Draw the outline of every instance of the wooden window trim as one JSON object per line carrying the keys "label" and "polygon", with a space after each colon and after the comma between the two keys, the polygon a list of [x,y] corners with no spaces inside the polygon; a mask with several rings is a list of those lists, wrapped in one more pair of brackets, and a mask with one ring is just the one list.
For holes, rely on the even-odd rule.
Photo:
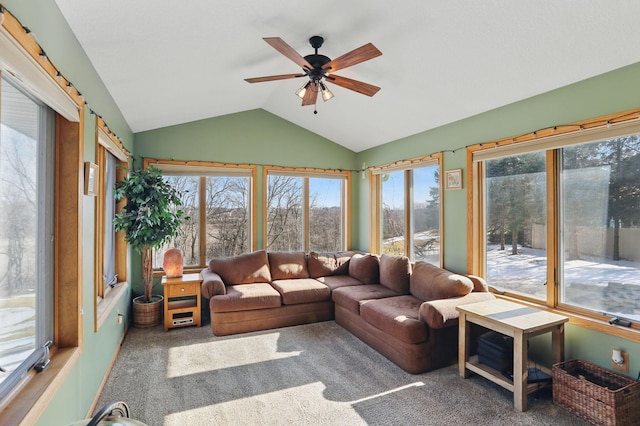
{"label": "wooden window trim", "polygon": [[[170,165],[209,168],[232,169],[240,169],[249,171],[248,175],[251,177],[251,195],[248,201],[249,205],[251,221],[250,230],[250,244],[251,250],[256,250],[257,216],[257,212],[255,207],[257,204],[257,166],[250,164],[227,163],[203,161],[186,161],[162,159],[150,158],[143,158],[143,168],[147,168],[152,165]],[[209,264],[204,255],[206,252],[206,238],[200,238],[201,261],[200,265],[189,267],[185,267],[184,273],[198,273]],[[200,217],[200,225],[201,229],[206,229],[206,205],[201,202],[199,207]],[[206,189],[204,183],[205,177],[200,175],[200,192],[199,196],[202,201],[206,198]],[[153,277],[161,277],[165,275],[164,271],[160,267],[153,270]]]}
{"label": "wooden window trim", "polygon": [[343,212],[343,238],[346,251],[351,249],[351,172],[342,170],[332,169],[308,168],[285,167],[279,166],[263,166],[262,181],[262,194],[263,198],[262,207],[262,231],[263,247],[266,247],[268,238],[267,231],[268,208],[267,203],[268,179],[269,174],[278,174],[278,172],[294,175],[304,178],[303,185],[303,197],[305,201],[304,210],[305,208],[304,235],[304,251],[308,252],[310,246],[308,213],[308,179],[314,175],[321,175],[341,177],[345,179],[344,187],[342,196],[344,205]]}
{"label": "wooden window trim", "polygon": [[19,386],[0,401],[0,424],[35,424],[71,372],[81,354],[83,345],[82,286],[83,281],[82,270],[83,261],[82,244],[84,157],[84,101],[75,88],[63,77],[46,56],[39,55],[43,51],[34,38],[27,34],[24,28],[8,10],[2,9],[1,31],[6,31],[11,39],[33,60],[34,67],[42,71],[65,91],[76,105],[79,112],[79,122],[68,121],[57,112],[55,120],[55,172],[54,225],[54,345],[51,350],[49,367],[41,373],[30,372]]}
{"label": "wooden window trim", "polygon": [[[116,157],[117,165],[128,166],[130,156],[128,151],[116,137],[109,130],[105,123],[100,117],[96,117],[95,147],[96,153],[96,161],[101,170],[98,174],[98,194],[95,200],[95,221],[94,280],[94,331],[98,331],[108,318],[120,299],[124,296],[129,285],[127,278],[127,244],[123,234],[118,232],[115,237],[115,272],[119,278],[117,284],[111,288],[104,288],[104,268],[103,261],[104,257],[106,200],[104,190],[106,183],[106,161],[107,151]],[[117,166],[116,171],[116,181],[121,181],[126,176],[126,171]],[[120,200],[116,205],[116,212],[120,211],[125,205],[125,200]]]}
{"label": "wooden window trim", "polygon": [[[440,248],[439,265],[443,268],[444,260],[444,194],[442,182],[443,176],[443,153],[438,153],[431,154],[369,168],[370,227],[370,251],[374,253],[381,253],[382,247],[382,213],[381,209],[382,193],[382,183],[380,178],[383,173],[397,171],[404,171],[404,201],[405,235],[411,235],[411,221],[412,209],[411,196],[413,184],[410,171],[416,169],[428,166],[431,162],[436,162],[438,167],[440,176],[439,189],[440,207],[439,211],[440,233]],[[405,255],[410,256],[412,248],[409,243],[409,239],[405,238]]]}
{"label": "wooden window trim", "polygon": [[[467,194],[468,221],[467,246],[467,272],[475,275],[486,276],[484,257],[484,241],[481,235],[484,229],[483,183],[484,179],[481,161],[473,161],[474,153],[478,151],[517,144],[537,142],[544,143],[545,139],[560,136],[583,138],[582,133],[589,135],[587,131],[591,130],[593,135],[605,135],[609,128],[618,124],[622,127],[634,126],[634,121],[640,120],[640,108],[625,111],[563,125],[554,126],[533,132],[474,145],[467,148],[467,183],[469,190]],[[547,293],[545,302],[536,299],[507,291],[498,293],[497,297],[510,299],[514,301],[568,316],[571,324],[640,343],[640,324],[634,323],[631,327],[611,326],[608,322],[608,317],[589,310],[560,303],[555,275],[558,268],[559,256],[558,249],[559,243],[554,243],[547,246],[547,258],[553,263],[547,272]],[[557,149],[546,153],[547,181],[547,241],[558,241],[558,233],[557,176],[558,166]],[[599,139],[594,136],[594,141]]]}

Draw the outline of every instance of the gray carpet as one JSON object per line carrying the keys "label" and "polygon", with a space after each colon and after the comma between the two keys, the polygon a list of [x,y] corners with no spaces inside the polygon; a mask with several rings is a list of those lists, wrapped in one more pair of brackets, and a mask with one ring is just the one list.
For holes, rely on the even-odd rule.
{"label": "gray carpet", "polygon": [[522,413],[513,410],[513,394],[476,375],[464,380],[458,376],[456,365],[420,375],[406,373],[334,322],[320,323],[224,337],[215,337],[208,326],[177,329],[164,334],[162,327],[130,330],[98,403],[98,408],[112,401],[126,401],[132,412],[132,417],[151,425],[278,425],[283,424],[334,425],[580,425],[586,424],[553,403],[550,391],[543,391],[529,396],[529,411]]}

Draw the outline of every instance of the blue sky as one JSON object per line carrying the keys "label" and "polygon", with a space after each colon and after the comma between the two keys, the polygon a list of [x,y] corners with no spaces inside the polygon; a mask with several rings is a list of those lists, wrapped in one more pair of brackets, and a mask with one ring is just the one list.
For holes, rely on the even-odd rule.
{"label": "blue sky", "polygon": [[[389,178],[382,183],[382,198],[384,203],[392,208],[396,208],[400,209],[404,208],[404,171],[397,171],[389,174]],[[430,187],[436,187],[434,172],[439,168],[436,166],[431,166],[414,169],[413,176],[413,191],[415,204],[423,204],[432,198],[429,193]]]}

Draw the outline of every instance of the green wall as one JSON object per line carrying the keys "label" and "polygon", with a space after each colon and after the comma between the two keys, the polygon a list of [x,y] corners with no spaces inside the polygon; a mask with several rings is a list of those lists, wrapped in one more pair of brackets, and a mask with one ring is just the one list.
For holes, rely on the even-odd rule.
{"label": "green wall", "polygon": [[[444,266],[454,271],[466,272],[467,203],[466,172],[466,146],[531,132],[540,129],[619,112],[640,107],[640,63],[638,63],[543,94],[444,126],[361,152],[356,155],[356,164],[366,163],[368,167],[444,151],[443,170],[463,168],[463,190],[452,190],[444,192]],[[635,377],[640,370],[640,344],[569,324],[565,335],[567,359],[580,358],[610,369],[611,348],[618,347],[630,353],[630,375]],[[369,245],[369,216],[363,207],[353,225],[359,227],[359,248],[366,249]],[[548,364],[551,360],[546,350],[549,346],[544,336],[539,340],[545,344],[533,345],[532,351]],[[368,206],[368,180],[359,180],[360,190],[358,201],[361,206]]]}
{"label": "green wall", "polygon": [[[368,167],[444,151],[443,170],[462,168],[466,180],[466,157],[465,146],[528,132],[542,128],[640,107],[640,63],[482,114],[383,145],[357,154],[262,110],[255,110],[133,134],[68,27],[53,0],[3,0],[2,4],[32,30],[52,61],[83,95],[87,102],[85,136],[85,161],[95,161],[94,118],[89,108],[102,116],[112,130],[136,156],[182,160],[200,160],[221,162],[352,170],[361,168],[363,162]],[[85,415],[123,335],[124,326],[115,324],[115,311],[96,334],[93,325],[93,284],[94,198],[83,197],[83,265],[84,352],[72,372],[43,414],[39,424],[69,424]],[[631,375],[640,371],[640,344],[575,326],[569,325],[566,332],[567,358],[580,358],[608,367],[611,347],[619,347],[630,353]],[[447,269],[466,271],[466,187],[459,191],[446,191],[443,202],[445,214],[444,232],[445,244],[444,261]],[[355,172],[352,176],[352,248],[369,250],[369,214],[368,180]],[[544,363],[548,358],[548,336],[539,336],[531,351]],[[129,271],[134,288],[142,282],[138,256],[131,256]],[[122,312],[129,311],[128,293],[116,307]],[[260,189],[262,176],[260,168],[258,176]],[[258,207],[263,202],[259,192]],[[258,247],[262,246],[260,229]]]}
{"label": "green wall", "polygon": [[[329,140],[302,128],[261,109],[257,109],[158,129],[135,134],[135,156],[142,157],[180,160],[207,161],[225,163],[258,164],[256,209],[258,228],[256,238],[257,248],[265,247],[262,240],[262,178],[263,166],[303,167],[327,169],[355,170],[355,153]],[[351,213],[357,217],[357,206],[351,206],[356,209]],[[352,232],[351,239],[356,240],[358,236]],[[357,185],[353,191],[359,191]]]}
{"label": "green wall", "polygon": [[[38,421],[38,425],[66,425],[85,417],[112,360],[116,353],[124,333],[124,324],[117,325],[113,310],[98,332],[94,332],[94,237],[95,197],[83,196],[82,235],[82,268],[83,350],[82,355]],[[121,138],[127,149],[133,150],[133,134],[69,28],[53,0],[2,0],[2,5],[12,13],[22,24],[30,29],[52,62],[86,99],[84,137],[85,161],[95,161],[95,117],[91,110],[102,116],[111,130]],[[125,294],[115,307],[121,312],[128,313],[131,295]]]}
{"label": "green wall", "polygon": [[[444,151],[443,170],[462,168],[464,185],[466,185],[466,146],[522,134],[545,128],[623,111],[640,107],[640,63],[630,66],[481,114],[361,152],[356,155],[356,165],[364,163],[369,167]],[[462,190],[445,191],[443,201],[445,216],[444,221],[445,267],[457,271],[466,271],[466,186]],[[362,211],[358,222],[361,247],[368,247],[369,216]],[[368,206],[368,180],[360,180],[360,205]]]}

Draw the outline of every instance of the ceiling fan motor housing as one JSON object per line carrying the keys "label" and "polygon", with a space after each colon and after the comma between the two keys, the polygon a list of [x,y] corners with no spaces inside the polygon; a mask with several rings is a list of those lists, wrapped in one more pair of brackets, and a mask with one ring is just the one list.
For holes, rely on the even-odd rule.
{"label": "ceiling fan motor housing", "polygon": [[310,45],[315,49],[315,53],[305,56],[304,59],[314,68],[310,70],[304,70],[311,80],[318,81],[324,77],[326,72],[321,68],[332,60],[327,56],[318,54],[318,50],[322,45],[324,41],[324,38],[320,36],[312,36],[309,40]]}

